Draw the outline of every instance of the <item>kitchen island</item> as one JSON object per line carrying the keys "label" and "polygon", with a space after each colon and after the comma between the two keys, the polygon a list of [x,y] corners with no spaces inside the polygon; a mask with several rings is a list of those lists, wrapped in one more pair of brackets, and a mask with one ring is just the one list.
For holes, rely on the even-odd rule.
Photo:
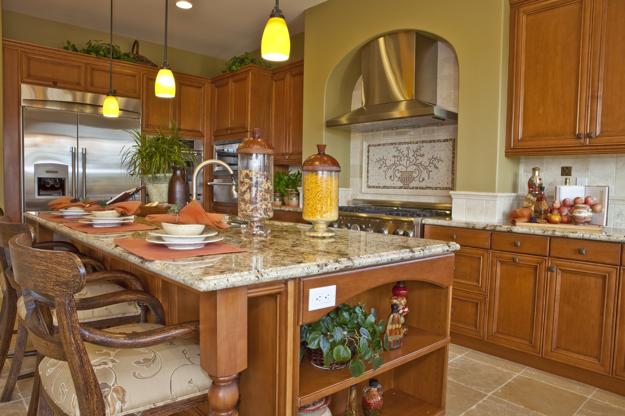
{"label": "kitchen island", "polygon": [[[33,213],[26,213],[24,219],[35,226],[39,239],[49,239],[54,236],[70,240],[87,253],[101,259],[109,268],[123,269],[137,274],[151,293],[163,303],[168,324],[200,320],[201,364],[214,381],[208,398],[212,415],[297,415],[297,408],[332,395],[332,407],[337,413],[343,411],[348,389],[373,377],[380,379],[387,390],[385,412],[406,415],[444,414],[454,252],[460,248],[456,243],[338,230],[334,238],[322,240],[304,236],[308,226],[300,224],[269,222],[271,233],[266,238],[248,237],[235,227],[222,232],[225,242],[247,250],[242,253],[202,257],[173,261],[146,261],[116,246],[113,240],[120,237],[86,234],[44,219]],[[402,348],[383,353],[384,363],[377,369],[368,368],[361,376],[352,377],[347,369],[326,371],[313,367],[306,358],[300,359],[300,327],[319,319],[334,308],[309,309],[311,289],[331,287],[335,289],[335,305],[363,303],[379,311],[380,318],[386,319],[390,309],[391,288],[400,280],[407,283],[410,314],[405,318],[409,330]],[[144,233],[134,233],[132,237],[142,237]]]}

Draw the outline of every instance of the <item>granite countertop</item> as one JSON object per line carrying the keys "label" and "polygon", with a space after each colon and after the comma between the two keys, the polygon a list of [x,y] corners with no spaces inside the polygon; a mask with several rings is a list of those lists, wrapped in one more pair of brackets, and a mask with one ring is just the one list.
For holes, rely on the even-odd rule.
{"label": "granite countertop", "polygon": [[625,229],[605,227],[602,232],[582,232],[563,230],[558,230],[524,227],[522,224],[517,226],[509,224],[499,223],[486,223],[466,221],[461,221],[427,218],[423,220],[424,224],[438,225],[482,230],[508,232],[568,238],[592,240],[621,243],[625,243]]}
{"label": "granite countertop", "polygon": [[[273,221],[267,222],[271,232],[267,238],[253,238],[243,235],[240,228],[231,228],[221,233],[225,242],[246,249],[243,253],[198,257],[173,261],[148,261],[134,255],[115,245],[113,240],[121,235],[100,235],[86,234],[38,217],[36,213],[26,213],[25,218],[39,223],[63,236],[127,261],[198,291],[204,292],[228,288],[316,275],[417,259],[445,254],[458,250],[460,246],[455,243],[336,229],[334,238],[326,239],[307,237],[304,233],[311,227],[307,225]],[[144,237],[145,233],[133,233],[132,237]]]}

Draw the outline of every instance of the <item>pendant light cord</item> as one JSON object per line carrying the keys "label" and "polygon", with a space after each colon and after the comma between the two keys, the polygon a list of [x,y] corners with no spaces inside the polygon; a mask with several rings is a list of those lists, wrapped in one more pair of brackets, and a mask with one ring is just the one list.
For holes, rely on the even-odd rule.
{"label": "pendant light cord", "polygon": [[275,0],[275,5],[270,16],[271,17],[284,17],[281,10],[280,9],[279,4],[279,0]]}
{"label": "pendant light cord", "polygon": [[110,25],[109,50],[110,48],[109,55],[109,95],[114,95],[112,84],[112,75],[113,53],[113,0],[110,0]]}
{"label": "pendant light cord", "polygon": [[168,66],[168,51],[167,53],[168,45],[168,0],[165,0],[165,20],[164,41],[164,53],[163,68],[167,68]]}

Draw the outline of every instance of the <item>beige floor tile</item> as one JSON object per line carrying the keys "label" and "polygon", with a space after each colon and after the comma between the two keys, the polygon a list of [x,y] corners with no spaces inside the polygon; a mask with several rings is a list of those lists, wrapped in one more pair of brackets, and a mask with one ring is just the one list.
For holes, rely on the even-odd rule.
{"label": "beige floor tile", "polygon": [[473,406],[485,397],[485,394],[479,392],[452,381],[448,381],[446,403],[447,416],[458,416]]}
{"label": "beige floor tile", "polygon": [[600,401],[605,402],[614,406],[620,407],[625,409],[625,396],[623,396],[610,392],[604,390],[598,389],[590,398]]}
{"label": "beige floor tile", "polygon": [[24,399],[29,399],[31,395],[34,378],[30,377],[31,378],[21,379],[23,380],[18,380],[17,385],[17,387],[21,395]]}
{"label": "beige floor tile", "polygon": [[449,347],[449,351],[454,353],[458,355],[460,355],[468,352],[471,351],[470,349],[463,347],[459,345],[454,344],[450,344]]}
{"label": "beige floor tile", "polygon": [[515,373],[519,373],[524,370],[526,366],[507,360],[494,356],[482,353],[474,350],[470,350],[464,357],[495,366]]}
{"label": "beige floor tile", "polygon": [[451,351],[449,351],[448,356],[448,360],[450,361],[460,356],[460,355],[455,353]]}
{"label": "beige floor tile", "polygon": [[562,377],[556,375],[532,368],[528,368],[521,374],[526,377],[527,377],[563,388],[564,389],[586,396],[590,396],[597,388],[574,380]]}
{"label": "beige floor tile", "polygon": [[495,397],[491,396],[479,403],[473,408],[467,411],[464,415],[468,416],[538,416],[542,414],[517,405],[510,403]]}
{"label": "beige floor tile", "polygon": [[470,388],[487,394],[497,389],[513,377],[515,373],[476,361],[468,359],[463,356],[451,361],[448,368],[448,375],[449,379],[462,384]]}
{"label": "beige floor tile", "polygon": [[606,403],[591,399],[587,402],[581,407],[576,415],[579,416],[621,416],[625,415],[625,409],[618,407],[612,406]]}
{"label": "beige floor tile", "polygon": [[27,410],[22,401],[18,400],[13,402],[5,403],[0,403],[0,415],[5,416],[26,416]]}
{"label": "beige floor tile", "polygon": [[518,376],[494,393],[495,396],[520,405],[532,410],[551,416],[571,416],[580,406],[586,399],[586,397],[540,381],[523,376]]}

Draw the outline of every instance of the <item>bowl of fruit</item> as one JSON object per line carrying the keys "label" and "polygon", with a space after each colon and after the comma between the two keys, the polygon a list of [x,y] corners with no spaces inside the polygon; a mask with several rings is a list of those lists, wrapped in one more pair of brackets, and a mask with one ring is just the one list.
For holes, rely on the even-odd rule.
{"label": "bowl of fruit", "polygon": [[587,224],[592,223],[593,215],[597,213],[601,213],[603,209],[603,205],[597,201],[594,197],[590,196],[585,197],[567,198],[560,201],[554,201],[550,208],[550,212],[546,217],[547,222],[554,224]]}

